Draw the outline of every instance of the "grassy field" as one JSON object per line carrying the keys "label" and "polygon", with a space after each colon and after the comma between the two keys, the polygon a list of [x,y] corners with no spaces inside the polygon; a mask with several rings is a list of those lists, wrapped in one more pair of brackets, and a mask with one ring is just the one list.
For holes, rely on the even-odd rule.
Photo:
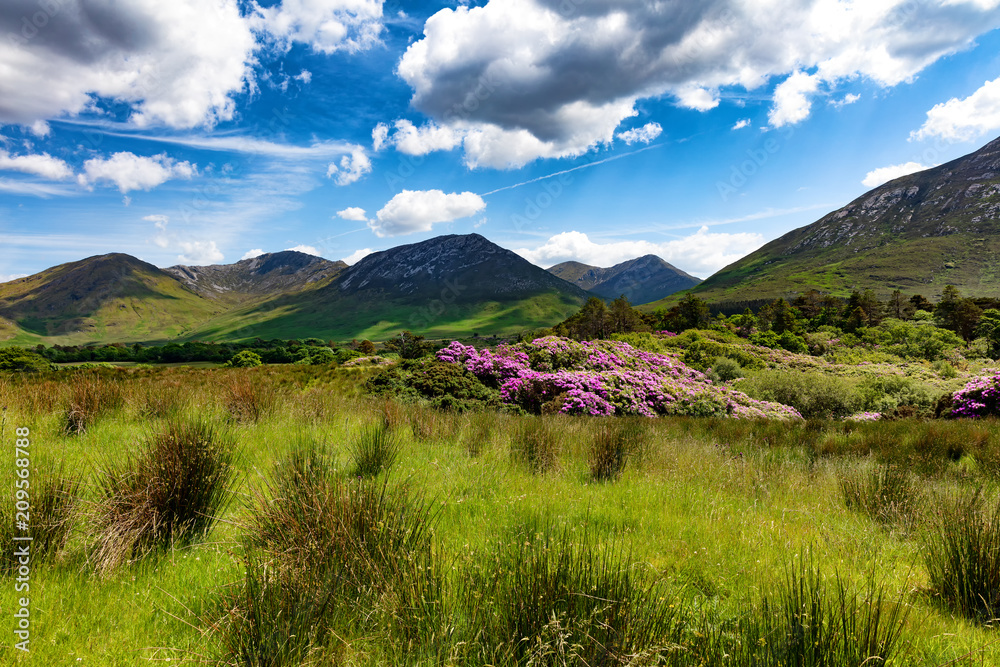
{"label": "grassy field", "polygon": [[[996,507],[1000,472],[1000,423],[983,422],[755,422],[717,419],[528,417],[489,413],[454,414],[367,398],[360,393],[367,370],[277,365],[246,370],[178,368],[65,371],[47,378],[0,378],[2,421],[3,549],[11,554],[16,427],[29,427],[34,556],[30,570],[30,655],[13,648],[16,575],[7,555],[1,560],[0,603],[8,629],[0,646],[2,664],[132,665],[160,661],[248,665],[624,664],[717,665],[1000,665],[1000,645],[990,625],[1000,602],[948,577],[964,567],[995,585],[1000,577],[1000,528]],[[957,562],[946,547],[959,528],[983,537]],[[41,509],[45,486],[64,481]]]}

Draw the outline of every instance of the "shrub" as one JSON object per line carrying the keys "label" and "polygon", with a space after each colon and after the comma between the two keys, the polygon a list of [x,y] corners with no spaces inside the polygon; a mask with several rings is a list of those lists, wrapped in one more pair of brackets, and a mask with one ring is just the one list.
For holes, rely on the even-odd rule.
{"label": "shrub", "polygon": [[36,353],[22,348],[14,347],[0,348],[0,371],[24,373],[38,373],[52,370],[54,366],[47,359]]}
{"label": "shrub", "polygon": [[393,466],[401,450],[401,443],[397,432],[384,422],[379,422],[362,428],[351,443],[350,453],[354,468],[354,474],[360,477],[373,477]]}
{"label": "shrub", "polygon": [[952,396],[951,417],[970,418],[990,416],[1000,416],[1000,373],[995,375],[977,378],[968,383]]}
{"label": "shrub", "polygon": [[794,371],[768,371],[751,376],[739,384],[739,388],[748,395],[759,400],[778,402],[793,407],[805,418],[820,417],[842,418],[855,413],[863,407],[861,397],[857,394],[855,385],[842,378],[814,372],[803,373]]}
{"label": "shrub", "polygon": [[92,556],[98,570],[106,572],[155,550],[168,548],[176,544],[186,544],[207,534],[231,498],[230,483],[233,477],[233,444],[209,424],[198,421],[176,421],[167,424],[164,430],[153,435],[139,454],[127,456],[123,461],[110,463],[98,471],[98,493],[93,520],[96,542]]}
{"label": "shrub", "polygon": [[472,664],[591,665],[629,664],[641,652],[673,643],[678,608],[648,578],[643,570],[633,566],[626,552],[618,546],[599,552],[586,535],[578,537],[567,531],[557,535],[551,529],[530,527],[487,550],[488,555],[471,564],[462,580],[460,597],[471,628]]}
{"label": "shrub", "polygon": [[931,529],[925,539],[924,557],[932,587],[949,608],[967,617],[986,622],[1000,618],[1000,501],[991,506],[984,500],[981,491],[947,498],[939,506],[933,517]]}
{"label": "shrub", "polygon": [[370,394],[430,401],[431,406],[460,412],[500,406],[499,393],[483,384],[477,377],[459,365],[426,358],[417,360],[408,360],[374,375],[366,382],[365,389]]}
{"label": "shrub", "polygon": [[724,357],[716,359],[710,371],[709,376],[717,379],[722,382],[728,382],[738,378],[744,377],[745,373],[739,363],[729,358]]}
{"label": "shrub", "polygon": [[242,350],[234,355],[225,365],[229,367],[242,368],[250,368],[260,366],[264,363],[259,354],[250,350]]}

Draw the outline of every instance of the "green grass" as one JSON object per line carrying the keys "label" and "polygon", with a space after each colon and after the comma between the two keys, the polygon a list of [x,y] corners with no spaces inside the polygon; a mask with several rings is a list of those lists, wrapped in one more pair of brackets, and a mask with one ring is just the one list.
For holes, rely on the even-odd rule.
{"label": "green grass", "polygon": [[[508,665],[534,654],[539,664],[556,664],[561,656],[598,655],[592,643],[616,604],[667,605],[657,632],[621,631],[617,636],[648,638],[619,644],[630,655],[657,643],[685,648],[666,653],[673,664],[776,624],[785,609],[817,601],[831,612],[885,609],[883,633],[898,623],[901,633],[892,665],[984,665],[1000,663],[994,632],[944,606],[922,555],[927,535],[933,534],[933,498],[995,484],[991,471],[977,464],[1000,450],[1000,423],[926,423],[848,424],[817,420],[796,425],[675,418],[648,421],[639,454],[631,456],[612,482],[595,482],[591,456],[603,420],[473,413],[457,415],[362,398],[358,392],[367,372],[286,366],[251,369],[125,369],[115,372],[124,401],[77,436],[63,434],[64,412],[72,387],[50,378],[0,379],[0,406],[6,406],[2,439],[9,440],[15,425],[31,428],[33,465],[79,472],[85,508],[100,499],[99,464],[136,457],[168,419],[149,415],[148,390],[177,386],[180,416],[226,423],[241,454],[232,464],[236,499],[200,539],[153,551],[100,577],[88,558],[98,525],[84,516],[56,557],[31,569],[32,653],[27,657],[0,643],[3,664],[86,664],[123,666],[163,659],[212,660],[228,649],[219,623],[258,610],[260,620],[280,620],[277,611],[303,599],[277,597],[270,577],[297,562],[303,574],[313,572],[303,536],[328,535],[314,544],[351,553],[354,590],[375,581],[361,597],[337,595],[328,614],[319,598],[307,597],[302,618],[257,634],[274,638],[329,628],[312,639],[335,665],[484,665],[493,646]],[[914,484],[930,492],[916,496],[911,531],[888,530],[881,519],[846,507],[841,486],[845,473],[864,474],[878,464],[906,465]],[[372,539],[331,541],[340,522],[309,524],[324,507],[346,508],[359,485],[386,492],[382,524],[405,536],[422,511],[432,517],[417,547],[350,550]],[[354,479],[348,444],[363,427],[391,422],[401,441],[395,464],[373,482]],[[553,591],[552,615],[537,615],[524,651],[502,649],[503,604],[521,586]],[[296,474],[328,490],[302,504],[303,530],[282,535],[278,528],[291,526],[276,512],[267,533],[251,521],[266,504],[294,493]],[[245,377],[273,396],[273,406],[256,420],[231,421],[225,388]],[[525,428],[558,432],[553,465],[542,474],[512,455]],[[481,606],[470,603],[469,576],[499,557],[513,568],[509,578],[489,579]],[[564,605],[578,588],[597,586],[611,602],[591,607]],[[0,609],[12,609],[17,596],[9,577],[0,580]],[[393,510],[394,489],[419,502],[411,513]],[[7,456],[0,463],[0,484],[12,487],[14,462]],[[605,435],[612,451],[632,435]],[[787,593],[804,581],[803,595],[786,605]],[[947,443],[961,439],[968,444],[956,458]],[[893,617],[893,603],[902,599],[909,613]],[[847,628],[842,636],[858,637],[863,630]],[[247,547],[250,535],[268,539]]]}

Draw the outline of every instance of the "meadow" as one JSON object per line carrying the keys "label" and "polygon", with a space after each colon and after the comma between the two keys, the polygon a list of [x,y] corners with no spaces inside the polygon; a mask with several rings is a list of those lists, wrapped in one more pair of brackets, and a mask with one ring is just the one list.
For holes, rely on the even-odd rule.
{"label": "meadow", "polygon": [[[602,417],[516,414],[494,410],[457,412],[365,394],[363,387],[376,368],[278,365],[252,368],[100,368],[0,377],[3,507],[0,607],[7,629],[0,651],[3,664],[135,665],[161,661],[240,665],[1000,665],[1000,643],[993,628],[1000,604],[1000,423],[993,419],[864,421],[735,419],[720,417]],[[30,569],[30,654],[13,647],[16,564],[12,559],[16,428],[29,428],[33,553]]]}

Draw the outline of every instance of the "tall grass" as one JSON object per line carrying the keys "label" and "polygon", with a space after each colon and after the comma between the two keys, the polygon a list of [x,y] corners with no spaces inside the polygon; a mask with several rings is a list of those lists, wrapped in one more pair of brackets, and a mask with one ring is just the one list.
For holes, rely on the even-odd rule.
{"label": "tall grass", "polygon": [[64,411],[63,430],[65,434],[84,434],[98,418],[121,408],[126,400],[119,380],[112,378],[89,374],[76,376],[70,384],[68,405]]}
{"label": "tall grass", "polygon": [[918,497],[918,490],[908,470],[895,464],[869,466],[865,468],[854,466],[841,473],[839,481],[845,504],[848,509],[865,514],[875,521],[888,525],[898,525],[905,528],[912,525]]}
{"label": "tall grass", "polygon": [[254,424],[273,413],[277,403],[277,393],[271,383],[261,381],[254,375],[253,370],[243,369],[232,374],[224,388],[224,396],[225,406],[232,420],[238,423]]}
{"label": "tall grass", "polygon": [[986,623],[993,623],[1000,618],[1000,501],[987,502],[981,491],[961,493],[941,500],[933,517],[931,527],[925,539],[924,558],[933,590],[949,608],[967,617]]}
{"label": "tall grass", "polygon": [[392,428],[383,420],[363,427],[355,436],[350,445],[350,455],[354,468],[354,474],[360,477],[374,477],[392,467],[398,458],[402,445],[397,431]]}
{"label": "tall grass", "polygon": [[117,462],[109,462],[98,471],[98,497],[94,504],[92,521],[96,541],[91,557],[98,571],[106,572],[152,551],[190,542],[207,534],[232,496],[231,484],[234,473],[234,444],[214,427],[203,421],[175,421],[167,424],[164,429],[148,438],[142,451]]}
{"label": "tall grass", "polygon": [[641,418],[625,418],[603,418],[594,430],[593,442],[589,451],[588,461],[592,479],[601,482],[615,480],[620,476],[630,458],[641,454],[643,449],[648,430],[647,422]]}
{"label": "tall grass", "polygon": [[568,664],[593,665],[625,665],[638,653],[672,643],[677,629],[678,609],[641,567],[633,565],[627,552],[618,545],[601,552],[587,535],[530,526],[491,547],[490,554],[471,564],[462,578],[461,603],[465,611],[470,637],[465,664],[498,665],[545,665]]}
{"label": "tall grass", "polygon": [[558,466],[558,460],[560,449],[560,437],[550,418],[544,417],[535,417],[521,420],[514,430],[511,446],[511,452],[515,459],[528,466],[533,472],[543,473],[555,470]]}
{"label": "tall grass", "polygon": [[24,545],[14,541],[15,536],[31,536],[30,553],[31,562],[36,564],[53,560],[64,548],[74,526],[81,497],[81,477],[75,473],[68,473],[61,467],[34,469],[29,479],[30,485],[26,490],[30,499],[28,531],[16,530],[16,509],[13,492],[5,493],[0,501],[0,547],[3,551],[0,555],[0,573],[7,574],[15,571],[20,563],[15,555],[15,548]]}

